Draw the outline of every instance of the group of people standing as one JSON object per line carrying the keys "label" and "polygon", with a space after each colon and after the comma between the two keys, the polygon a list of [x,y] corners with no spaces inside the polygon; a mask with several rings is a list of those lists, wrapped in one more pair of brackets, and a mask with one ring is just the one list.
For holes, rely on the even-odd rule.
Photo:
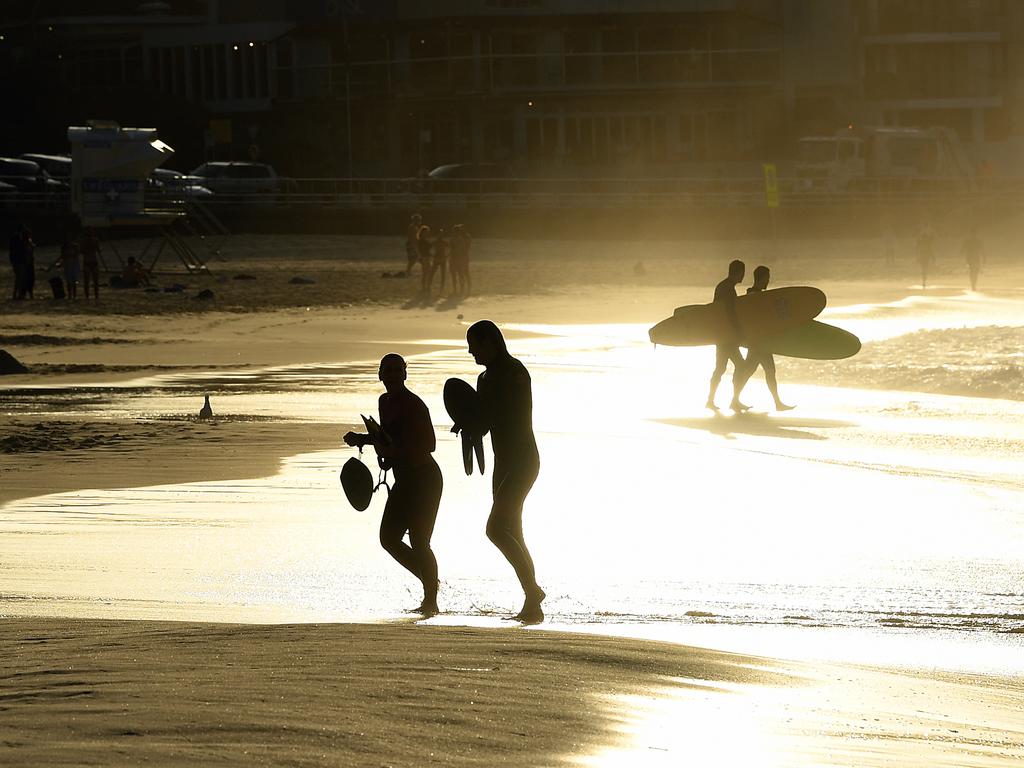
{"label": "group of people standing", "polygon": [[[93,229],[85,229],[77,239],[70,233],[64,238],[58,259],[49,267],[49,271],[60,270],[64,280],[58,280],[60,291],[54,288],[55,297],[77,298],[77,286],[83,279],[86,299],[92,294],[99,299],[99,264],[101,248],[99,239]],[[20,226],[9,239],[9,258],[14,275],[13,300],[34,299],[36,275],[35,252],[36,246],[29,226]]]}
{"label": "group of people standing", "polygon": [[[930,272],[937,262],[936,245],[938,239],[934,227],[926,223],[921,229],[914,241],[915,259],[920,270],[922,288],[927,288]],[[977,283],[985,262],[985,249],[976,227],[972,226],[960,249],[966,263],[971,291],[977,290]],[[884,233],[884,249],[886,265],[893,267],[896,263],[896,237],[890,226]]]}
{"label": "group of people standing", "polygon": [[[529,373],[521,361],[511,356],[501,332],[493,322],[484,320],[474,323],[467,331],[468,351],[484,369],[477,381],[483,427],[490,433],[494,459],[492,482],[492,502],[485,533],[514,569],[524,593],[523,608],[512,618],[523,623],[536,624],[544,620],[542,603],[546,596],[537,582],[535,567],[523,534],[523,505],[539,474],[540,459],[532,422],[532,385]],[[348,432],[343,438],[349,446],[374,445],[383,468],[393,470],[395,482],[389,494],[380,525],[380,544],[393,558],[421,582],[424,600],[413,612],[428,616],[438,613],[438,564],[430,543],[443,492],[443,475],[432,455],[436,446],[433,424],[426,404],[407,387],[407,365],[401,356],[391,353],[382,358],[378,374],[386,392],[379,397],[380,426],[388,439],[384,442],[366,433]],[[403,540],[408,532],[409,545]]]}
{"label": "group of people standing", "polygon": [[439,295],[444,293],[448,272],[451,274],[452,295],[468,295],[471,287],[469,260],[472,239],[464,224],[455,224],[448,233],[442,226],[435,231],[424,223],[421,214],[412,214],[408,223],[406,237],[407,275],[412,275],[417,262],[421,267],[421,293],[426,297],[432,296],[434,277],[440,275]]}

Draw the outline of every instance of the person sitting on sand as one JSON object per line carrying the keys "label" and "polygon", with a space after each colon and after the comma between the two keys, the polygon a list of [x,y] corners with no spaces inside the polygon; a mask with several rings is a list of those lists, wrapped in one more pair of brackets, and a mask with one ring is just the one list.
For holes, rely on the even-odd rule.
{"label": "person sitting on sand", "polygon": [[961,249],[965,257],[965,260],[968,267],[971,290],[976,292],[977,281],[983,266],[984,260],[984,247],[976,229],[972,227],[968,237],[964,242]]}
{"label": "person sitting on sand", "polygon": [[521,362],[509,354],[504,338],[496,325],[487,319],[473,324],[467,331],[468,350],[477,364],[486,368],[478,377],[477,389],[480,397],[485,430],[490,432],[494,458],[492,485],[493,501],[486,528],[486,535],[514,568],[525,595],[523,607],[513,619],[527,623],[540,623],[544,618],[542,603],[546,596],[536,580],[535,566],[525,541],[523,530],[523,509],[525,501],[539,474],[540,460],[532,423],[532,388],[530,374]]}
{"label": "person sitting on sand", "polygon": [[129,257],[120,276],[114,276],[111,280],[111,287],[116,288],[132,288],[144,286],[148,286],[150,283],[148,276],[143,266],[133,257]]}
{"label": "person sitting on sand", "polygon": [[[766,383],[775,401],[776,410],[781,412],[794,409],[782,402],[778,392],[778,387],[774,357],[770,351],[759,349],[755,346],[749,346],[746,361],[745,369],[740,375],[739,382],[736,386],[737,398],[751,376],[755,373],[758,366],[764,369]],[[746,294],[767,290],[770,279],[770,271],[768,267],[762,265],[755,268],[753,275],[753,284],[747,288]],[[738,375],[734,371],[734,377]]]}
{"label": "person sitting on sand", "polygon": [[730,408],[737,413],[750,408],[739,401],[739,390],[736,386],[741,383],[747,364],[739,349],[739,342],[743,335],[736,310],[736,286],[743,280],[745,273],[745,264],[739,260],[733,260],[729,265],[728,276],[717,284],[714,294],[714,303],[723,305],[731,331],[730,335],[716,344],[716,364],[710,381],[709,396],[705,407],[716,411],[715,396],[722,377],[730,360],[733,362],[733,377],[734,393]]}
{"label": "person sitting on sand", "polygon": [[[387,354],[381,359],[378,376],[387,391],[379,397],[379,417],[382,430],[391,439],[386,443],[374,443],[370,435],[350,431],[343,437],[347,445],[358,447],[374,444],[382,467],[394,470],[395,483],[390,491],[380,526],[380,542],[384,549],[401,565],[421,581],[424,601],[413,611],[427,617],[437,614],[438,571],[436,559],[430,545],[443,488],[442,474],[432,454],[436,446],[435,434],[428,409],[421,399],[406,387],[407,369],[405,360],[398,354]],[[402,541],[408,531],[411,546]]]}

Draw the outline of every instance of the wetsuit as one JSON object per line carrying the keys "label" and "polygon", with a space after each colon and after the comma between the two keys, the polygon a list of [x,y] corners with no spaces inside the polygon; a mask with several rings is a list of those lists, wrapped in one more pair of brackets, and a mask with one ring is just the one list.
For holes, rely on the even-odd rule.
{"label": "wetsuit", "polygon": [[[386,461],[394,473],[395,483],[389,494],[381,522],[380,535],[382,545],[405,567],[420,578],[428,590],[437,583],[436,564],[429,548],[442,492],[443,482],[440,469],[431,455],[436,446],[434,430],[427,407],[419,397],[406,389],[397,392],[382,394],[379,399],[380,425],[391,439],[391,452]],[[407,530],[412,548],[406,547],[401,540]]]}
{"label": "wetsuit", "polygon": [[521,536],[523,504],[539,474],[540,458],[532,424],[532,388],[530,375],[522,362],[506,354],[488,367],[478,378],[477,388],[480,396],[485,426],[490,431],[494,458],[492,485],[494,502],[491,515],[495,523],[501,522]]}

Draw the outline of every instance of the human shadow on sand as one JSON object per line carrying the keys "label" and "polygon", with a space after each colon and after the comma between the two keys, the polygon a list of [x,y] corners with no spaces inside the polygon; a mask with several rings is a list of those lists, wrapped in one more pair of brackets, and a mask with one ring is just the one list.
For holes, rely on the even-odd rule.
{"label": "human shadow on sand", "polygon": [[838,420],[806,418],[755,413],[733,414],[715,413],[705,417],[688,418],[656,419],[654,421],[672,426],[702,430],[728,438],[740,434],[794,439],[815,440],[826,440],[828,437],[806,429],[826,429],[856,426],[853,422]]}

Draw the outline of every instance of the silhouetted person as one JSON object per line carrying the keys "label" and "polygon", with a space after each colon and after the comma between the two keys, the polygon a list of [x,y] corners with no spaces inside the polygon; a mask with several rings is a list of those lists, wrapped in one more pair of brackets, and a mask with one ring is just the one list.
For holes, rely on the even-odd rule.
{"label": "silhouetted person", "polygon": [[926,288],[927,284],[928,271],[934,262],[935,258],[934,251],[934,245],[935,235],[930,225],[925,225],[918,237],[917,244],[917,259],[921,272],[921,282],[922,288]]}
{"label": "silhouetted person", "polygon": [[523,505],[539,474],[540,460],[532,423],[532,388],[530,374],[521,362],[510,355],[500,330],[488,319],[473,324],[467,331],[468,349],[476,363],[486,368],[478,377],[477,388],[480,396],[484,429],[490,432],[494,458],[492,485],[493,501],[486,528],[487,536],[513,566],[525,595],[523,607],[514,618],[525,623],[540,623],[544,618],[542,603],[546,595],[537,583],[534,564],[523,535]]}
{"label": "silhouetted person", "polygon": [[406,276],[411,278],[413,268],[419,259],[419,254],[417,244],[417,239],[418,233],[422,224],[422,219],[421,215],[417,213],[412,215],[407,226],[405,248],[406,246],[407,263]]}
{"label": "silhouetted person", "polygon": [[77,287],[81,272],[79,243],[71,235],[67,235],[61,247],[60,257],[58,261],[62,269],[67,290],[67,298],[72,299],[77,299]]}
{"label": "silhouetted person", "polygon": [[144,267],[133,257],[128,257],[121,275],[111,279],[111,287],[118,288],[134,288],[149,285],[150,281]]}
{"label": "silhouetted person", "polygon": [[975,292],[978,278],[984,263],[984,249],[983,244],[977,233],[976,229],[972,228],[968,237],[964,242],[961,249],[964,254],[966,263],[968,267],[971,290]]}
{"label": "silhouetted person", "polygon": [[[760,349],[755,345],[749,346],[744,369],[741,374],[734,373],[734,377],[740,376],[739,383],[736,387],[737,398],[751,376],[755,373],[758,366],[764,369],[766,383],[773,397],[777,411],[783,411],[792,410],[794,406],[787,405],[781,401],[778,391],[776,372],[773,354],[769,351]],[[762,265],[755,268],[753,275],[753,284],[745,291],[748,294],[766,290],[770,280],[770,271],[768,267]]]}
{"label": "silhouetted person", "polygon": [[886,226],[883,232],[883,246],[885,262],[886,266],[895,266],[896,260],[896,247],[895,234],[891,226]]}
{"label": "silhouetted person", "polygon": [[213,418],[213,413],[209,395],[205,395],[204,404],[201,409],[199,413],[199,418],[204,419]]}
{"label": "silhouetted person", "polygon": [[470,248],[473,240],[463,224],[458,224],[453,227],[451,240],[450,261],[454,292],[468,295],[471,287],[470,270]]}
{"label": "silhouetted person", "polygon": [[431,289],[431,283],[433,275],[432,248],[433,244],[433,240],[431,236],[431,230],[429,226],[424,225],[419,228],[416,241],[421,267],[421,291],[424,295],[429,296]]}
{"label": "silhouetted person", "polygon": [[90,293],[90,283],[93,287],[95,298],[98,299],[99,277],[99,261],[101,250],[100,242],[94,230],[90,228],[83,233],[79,243],[82,260],[82,272],[85,297],[88,298]]}
{"label": "silhouetted person", "polygon": [[[437,601],[438,581],[437,562],[430,545],[443,488],[442,474],[431,454],[435,449],[435,434],[428,409],[421,399],[406,387],[407,370],[405,360],[397,354],[388,354],[382,358],[379,369],[379,378],[387,391],[379,397],[379,418],[381,427],[388,439],[374,443],[369,434],[349,432],[343,438],[348,445],[360,447],[373,443],[382,467],[394,470],[395,483],[389,494],[380,526],[380,543],[387,552],[422,583],[424,598],[415,611],[425,616],[435,615],[438,611]],[[402,541],[407,531],[411,546]]]}
{"label": "silhouetted person", "polygon": [[440,277],[439,296],[444,292],[449,261],[450,251],[450,242],[445,232],[444,228],[439,228],[437,236],[434,240],[433,248],[432,272],[429,282],[432,287],[433,280],[433,274],[439,271]]}
{"label": "silhouetted person", "polygon": [[12,233],[9,239],[9,259],[13,273],[14,281],[12,295],[12,299],[19,300],[24,298],[22,290],[22,271],[24,267],[25,257],[25,245],[23,235],[23,229],[19,226]]}
{"label": "silhouetted person", "polygon": [[716,410],[715,397],[720,382],[730,360],[733,362],[733,386],[734,392],[731,406],[732,410],[739,412],[750,409],[739,401],[739,390],[737,386],[741,380],[747,364],[741,353],[738,346],[743,334],[736,310],[736,286],[744,279],[745,267],[743,261],[735,260],[729,263],[728,276],[717,284],[714,294],[714,303],[723,305],[731,332],[729,337],[721,340],[716,345],[716,364],[711,378],[708,399],[706,405],[708,409]]}
{"label": "silhouetted person", "polygon": [[22,227],[23,259],[21,269],[21,293],[22,297],[34,298],[34,287],[36,278],[35,261],[35,253],[36,245],[33,239],[31,230],[27,227]]}

